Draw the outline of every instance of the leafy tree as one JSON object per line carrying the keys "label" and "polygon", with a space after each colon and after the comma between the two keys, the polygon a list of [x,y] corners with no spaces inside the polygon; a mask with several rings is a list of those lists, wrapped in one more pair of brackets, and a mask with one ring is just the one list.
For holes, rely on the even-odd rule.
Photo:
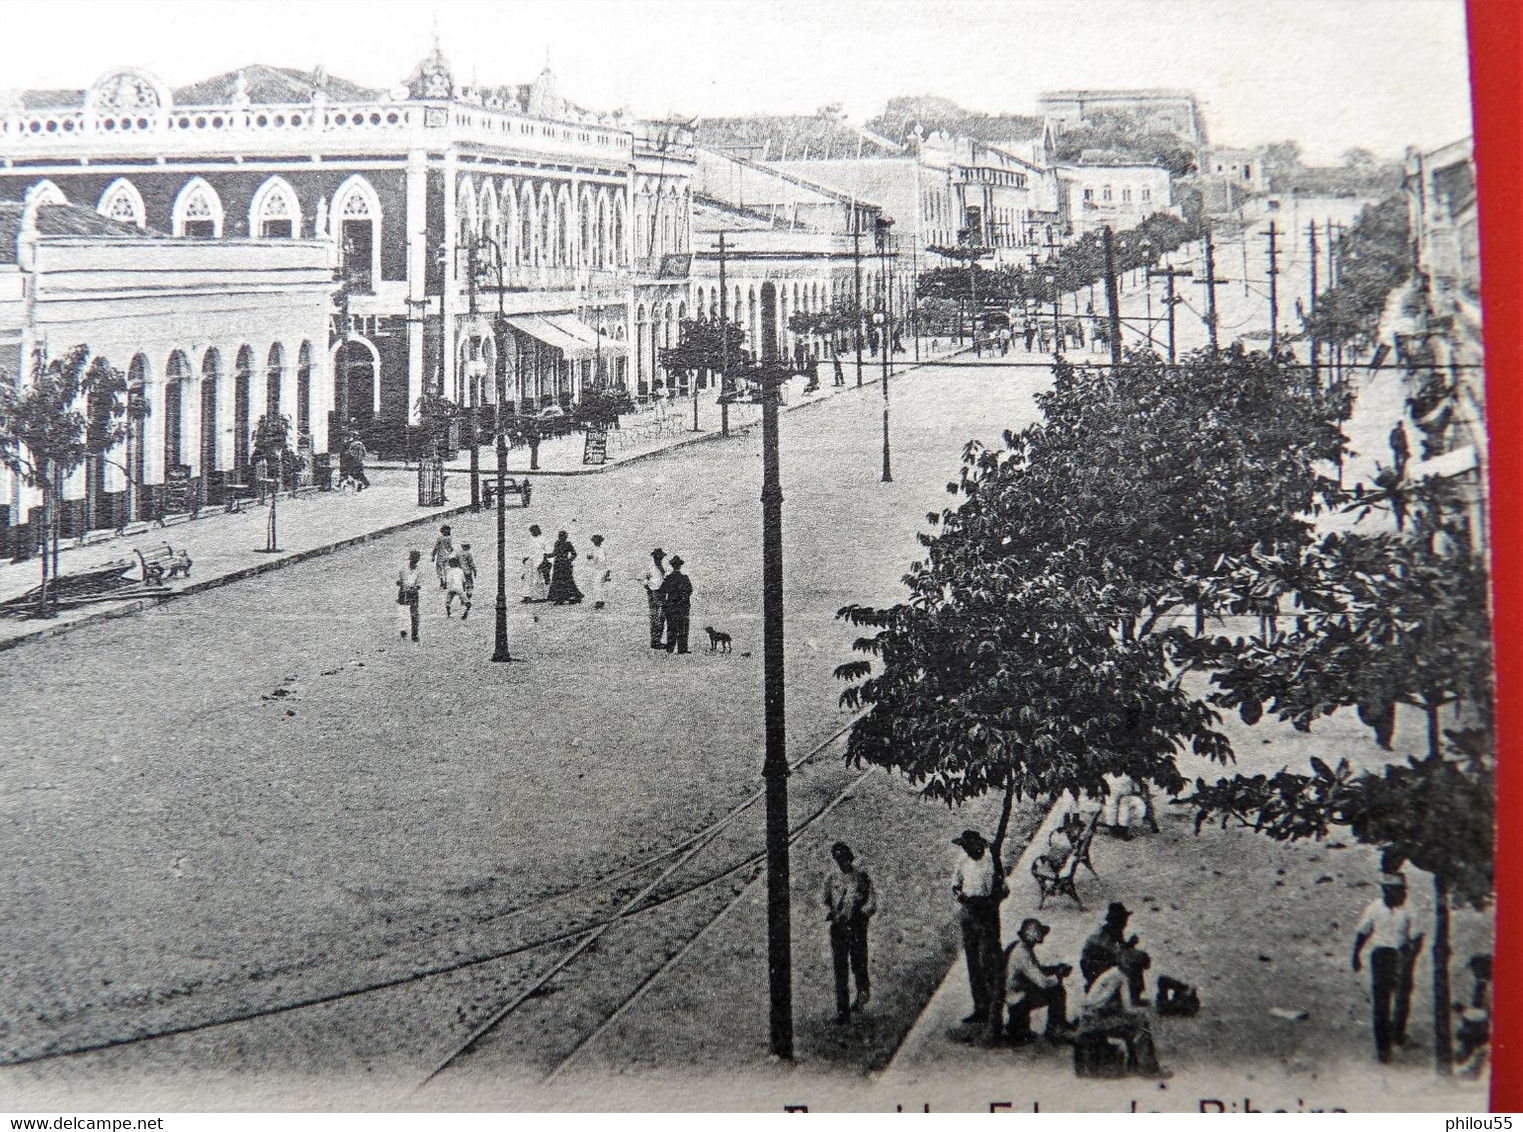
{"label": "leafy tree", "polygon": [[868,658],[839,666],[845,706],[870,710],[852,729],[846,759],[899,770],[933,799],[956,805],[994,789],[1003,792],[1005,816],[1015,799],[1102,790],[1105,774],[1122,771],[1176,794],[1185,784],[1175,758],[1185,751],[1223,763],[1232,756],[1214,708],[1183,682],[1203,655],[1179,612],[1210,597],[1216,562],[1259,545],[1297,545],[1310,537],[1309,515],[1335,490],[1317,463],[1341,447],[1337,404],[1267,356],[1234,349],[1213,356],[1198,352],[1172,368],[1148,352],[1133,352],[1113,371],[1056,366],[1053,389],[1037,396],[1042,419],[1018,433],[1005,433],[1003,451],[967,446],[959,479],[948,486],[963,502],[929,518],[940,530],[920,537],[929,554],[907,574],[908,601],[883,609],[849,605],[838,616],[876,631],[853,645]]}
{"label": "leafy tree", "polygon": [[1408,209],[1402,194],[1394,194],[1375,204],[1364,208],[1340,244],[1337,259],[1339,282],[1318,295],[1316,310],[1303,317],[1307,335],[1315,340],[1367,349],[1378,337],[1380,323],[1389,295],[1407,279],[1413,270]]}
{"label": "leafy tree", "polygon": [[[78,345],[61,357],[49,359],[40,350],[34,355],[30,382],[22,387],[0,379],[0,461],[28,485],[41,491],[44,504],[45,539],[41,565],[40,609],[46,610],[50,601],[49,565],[56,571],[59,514],[64,479],[91,458],[101,459],[127,436],[127,384],[124,374],[101,356],[92,357],[88,346]],[[147,414],[139,402],[133,409],[135,416]]]}
{"label": "leafy tree", "polygon": [[[1490,899],[1494,776],[1490,737],[1492,673],[1486,578],[1462,525],[1452,518],[1452,487],[1426,482],[1401,487],[1414,520],[1396,532],[1328,534],[1291,569],[1258,562],[1251,569],[1259,578],[1277,574],[1297,613],[1293,630],[1248,642],[1220,642],[1213,703],[1238,709],[1251,724],[1265,709],[1302,730],[1340,708],[1354,705],[1382,748],[1391,749],[1397,704],[1410,704],[1426,716],[1426,756],[1355,776],[1344,761],[1336,770],[1312,759],[1312,772],[1197,782],[1195,793],[1183,800],[1198,807],[1197,827],[1212,817],[1237,821],[1279,840],[1322,839],[1333,826],[1347,826],[1358,840],[1409,860],[1433,876],[1435,903],[1434,953],[1435,1051],[1439,1072],[1449,1073],[1452,1062],[1449,1023],[1449,912],[1454,901],[1481,907]],[[1478,725],[1441,737],[1440,712],[1464,702]],[[1389,492],[1355,501],[1356,508],[1391,504]]]}
{"label": "leafy tree", "polygon": [[1195,171],[1199,153],[1193,145],[1176,134],[1150,127],[1128,111],[1099,111],[1079,124],[1065,126],[1056,140],[1056,155],[1060,160],[1077,161],[1088,151],[1098,150],[1122,159],[1144,162],[1169,169],[1173,177],[1184,177]]}
{"label": "leafy tree", "polygon": [[795,311],[789,316],[788,329],[795,334],[815,335],[823,338],[831,352],[835,353],[835,344],[840,337],[860,332],[863,314],[852,297],[837,297],[829,307],[818,311]]}
{"label": "leafy tree", "polygon": [[1372,151],[1362,147],[1353,147],[1343,152],[1340,157],[1345,167],[1358,170],[1366,170],[1378,166],[1379,160]]}
{"label": "leafy tree", "polygon": [[670,374],[694,375],[706,371],[718,373],[727,367],[738,367],[743,355],[744,331],[738,323],[704,319],[680,321],[679,340],[674,346],[662,348],[658,354],[659,364]]}
{"label": "leafy tree", "polygon": [[452,400],[441,393],[425,388],[416,405],[427,454],[435,456],[448,439],[451,423],[461,416],[459,406]]}

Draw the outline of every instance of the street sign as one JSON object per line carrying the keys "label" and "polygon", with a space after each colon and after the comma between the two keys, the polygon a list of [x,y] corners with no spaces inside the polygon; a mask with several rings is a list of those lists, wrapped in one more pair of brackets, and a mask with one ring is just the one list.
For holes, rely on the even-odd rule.
{"label": "street sign", "polygon": [[585,435],[583,465],[600,465],[606,463],[607,453],[607,430],[589,427]]}

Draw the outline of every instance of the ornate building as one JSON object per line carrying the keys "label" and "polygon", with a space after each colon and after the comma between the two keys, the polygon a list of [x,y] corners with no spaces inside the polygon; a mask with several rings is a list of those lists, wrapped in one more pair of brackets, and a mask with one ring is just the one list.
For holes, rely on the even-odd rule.
{"label": "ornate building", "polygon": [[150,75],[133,69],[114,70],[86,91],[25,91],[0,108],[0,199],[18,200],[45,180],[62,199],[134,226],[202,240],[330,240],[335,248],[341,299],[324,352],[333,385],[331,429],[351,419],[376,445],[397,447],[425,392],[440,392],[459,404],[495,404],[500,376],[508,411],[522,412],[578,398],[589,383],[627,384],[628,341],[635,331],[635,289],[649,312],[687,304],[688,163],[681,160],[682,139],[616,116],[592,114],[565,101],[548,69],[532,84],[498,87],[461,86],[437,46],[401,86],[383,92],[317,72],[255,65],[172,91]]}
{"label": "ornate building", "polygon": [[[144,201],[118,187],[105,195],[122,219],[105,218],[91,208],[64,203],[61,192],[47,182],[28,193],[24,202],[0,201],[0,380],[26,380],[36,357],[58,357],[80,344],[124,374],[136,405],[147,407],[119,449],[90,460],[63,484],[62,529],[70,537],[191,506],[192,501],[220,501],[229,474],[249,465],[251,438],[261,416],[284,415],[315,452],[321,452],[333,393],[327,345],[334,287],[330,241],[307,238],[206,240],[160,234],[140,227]],[[26,554],[39,536],[40,492],[0,469],[0,548],[12,555]],[[172,507],[166,499],[166,484],[176,483],[182,499]]]}

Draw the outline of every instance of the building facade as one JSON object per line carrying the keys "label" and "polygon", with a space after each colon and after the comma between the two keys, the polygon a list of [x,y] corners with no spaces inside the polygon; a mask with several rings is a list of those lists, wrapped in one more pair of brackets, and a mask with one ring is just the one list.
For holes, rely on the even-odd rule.
{"label": "building facade", "polygon": [[[62,521],[66,537],[159,515],[167,508],[166,484],[177,483],[184,502],[214,499],[228,475],[248,466],[253,435],[261,416],[286,416],[295,428],[291,446],[321,454],[333,396],[328,341],[334,283],[330,241],[305,238],[262,240],[234,237],[214,241],[161,235],[62,202],[61,193],[44,183],[20,202],[0,202],[0,367],[6,380],[26,382],[36,358],[58,357],[81,344],[124,374],[136,406],[145,407],[120,448],[87,463],[65,481]],[[26,553],[40,530],[41,494],[7,471],[0,471],[0,526],[11,553]]]}
{"label": "building facade", "polygon": [[1158,166],[1125,164],[1061,164],[1056,167],[1063,214],[1075,238],[1108,225],[1115,231],[1133,227],[1153,213],[1173,210],[1171,172]]}
{"label": "building facade", "polygon": [[323,346],[334,387],[331,430],[351,421],[382,443],[415,418],[425,390],[462,404],[496,402],[500,376],[506,411],[524,411],[576,399],[590,381],[625,382],[633,293],[633,195],[636,167],[633,124],[583,111],[562,98],[548,69],[532,84],[504,87],[462,87],[437,47],[400,87],[381,92],[317,72],[254,66],[173,91],[144,72],[119,68],[85,91],[25,93],[0,113],[0,198],[17,199],[45,179],[66,199],[124,222],[198,240],[321,238],[334,243],[345,311]]}
{"label": "building facade", "polygon": [[1205,122],[1196,95],[1187,89],[1085,89],[1042,92],[1038,100],[1038,113],[1059,125],[1081,125],[1106,112],[1120,112],[1132,115],[1146,128],[1172,133],[1196,145],[1205,145],[1208,139]]}

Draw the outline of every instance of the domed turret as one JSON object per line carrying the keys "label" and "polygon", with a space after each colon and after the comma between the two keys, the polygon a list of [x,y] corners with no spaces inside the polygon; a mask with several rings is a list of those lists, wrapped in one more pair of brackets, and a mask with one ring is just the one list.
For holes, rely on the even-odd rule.
{"label": "domed turret", "polygon": [[413,99],[451,99],[455,90],[452,71],[436,40],[433,49],[417,66],[407,82],[409,97]]}

